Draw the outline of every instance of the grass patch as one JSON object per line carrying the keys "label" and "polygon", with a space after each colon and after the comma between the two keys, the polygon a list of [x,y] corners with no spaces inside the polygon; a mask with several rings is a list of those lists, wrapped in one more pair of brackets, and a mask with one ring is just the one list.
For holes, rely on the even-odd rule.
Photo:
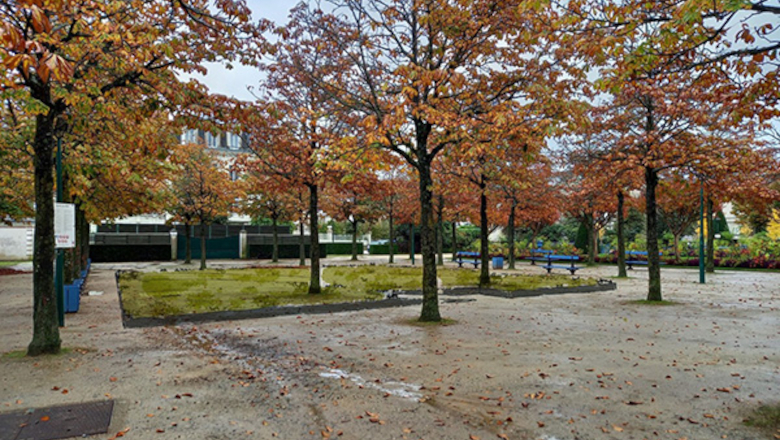
{"label": "grass patch", "polygon": [[[558,287],[568,287],[596,285],[596,280],[588,278],[579,278],[573,279],[570,275],[556,274],[551,275],[491,275],[491,283],[487,287],[504,291],[533,290],[541,288]],[[473,287],[479,284],[479,270],[449,269],[446,268],[437,270],[437,274],[445,287]]]}
{"label": "grass patch", "polygon": [[147,273],[133,272],[122,274],[119,281],[125,312],[134,317],[155,317],[232,310],[244,310],[292,304],[301,305],[345,302],[380,299],[382,295],[378,292],[352,288],[355,282],[339,286],[325,288],[320,295],[308,295],[309,270],[305,268],[258,268],[253,269],[217,270]]}
{"label": "grass patch", "polygon": [[[309,268],[264,268],[145,273],[128,271],[120,276],[119,282],[125,312],[134,317],[157,317],[231,310],[245,310],[284,305],[300,305],[347,302],[381,299],[387,290],[421,290],[422,268],[374,266],[364,265],[356,267],[334,266],[323,268],[323,279],[327,285],[319,295],[308,295]],[[543,276],[517,275],[491,276],[491,288],[511,291],[536,289],[546,287],[596,285],[596,280],[583,278],[575,279],[565,275]],[[439,268],[438,273],[444,287],[474,287],[478,285],[479,271],[473,270]]]}
{"label": "grass patch", "polygon": [[772,405],[763,405],[756,409],[749,417],[745,419],[743,423],[747,426],[755,427],[769,431],[771,433],[775,433],[775,437],[780,434],[780,404],[776,404]]}
{"label": "grass patch", "polygon": [[20,260],[21,261],[0,261],[0,268],[5,267],[15,266],[16,265],[27,262],[28,261],[24,261]]}
{"label": "grass patch", "polygon": [[660,301],[638,300],[628,301],[628,304],[642,305],[655,306],[668,306],[679,305],[680,303],[664,300]]}

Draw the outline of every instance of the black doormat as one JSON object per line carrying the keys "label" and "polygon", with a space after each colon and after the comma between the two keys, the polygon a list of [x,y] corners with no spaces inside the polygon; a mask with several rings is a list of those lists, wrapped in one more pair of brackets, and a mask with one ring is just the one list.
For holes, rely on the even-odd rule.
{"label": "black doormat", "polygon": [[0,414],[0,440],[51,440],[92,435],[107,432],[111,419],[114,403],[112,399],[103,401],[89,402],[18,411],[4,414]]}

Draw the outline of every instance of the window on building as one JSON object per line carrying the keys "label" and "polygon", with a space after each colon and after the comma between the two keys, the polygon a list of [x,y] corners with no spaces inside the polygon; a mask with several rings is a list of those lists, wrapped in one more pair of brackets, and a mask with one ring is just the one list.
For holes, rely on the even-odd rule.
{"label": "window on building", "polygon": [[219,135],[214,135],[209,132],[207,132],[205,138],[206,136],[206,145],[210,148],[218,148],[220,147],[219,140]]}
{"label": "window on building", "polygon": [[228,134],[227,135],[227,147],[232,150],[238,150],[241,148],[242,144],[242,140],[240,135],[230,133]]}
{"label": "window on building", "polygon": [[182,136],[182,143],[185,144],[194,144],[198,143],[198,130],[196,129],[188,129],[186,130],[185,130]]}

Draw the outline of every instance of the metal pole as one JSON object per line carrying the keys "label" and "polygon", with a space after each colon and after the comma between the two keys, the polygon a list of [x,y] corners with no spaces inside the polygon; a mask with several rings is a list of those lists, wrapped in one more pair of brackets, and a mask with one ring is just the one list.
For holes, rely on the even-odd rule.
{"label": "metal pole", "polygon": [[[64,327],[64,312],[65,308],[64,287],[64,253],[63,249],[57,249],[56,258],[55,283],[56,295],[57,299],[58,321],[60,327]],[[57,202],[63,202],[63,187],[62,164],[62,153],[61,138],[58,138],[57,142],[56,165],[56,185],[57,189],[56,198]]]}
{"label": "metal pole", "polygon": [[700,189],[700,224],[699,257],[699,281],[702,285],[705,283],[705,266],[704,243],[704,188],[703,181],[702,179]]}

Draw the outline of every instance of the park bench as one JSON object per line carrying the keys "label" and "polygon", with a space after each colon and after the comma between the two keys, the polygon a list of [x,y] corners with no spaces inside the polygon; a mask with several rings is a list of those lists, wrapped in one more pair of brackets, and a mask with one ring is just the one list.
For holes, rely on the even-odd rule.
{"label": "park bench", "polygon": [[[541,267],[546,269],[548,274],[550,274],[552,269],[564,269],[569,271],[573,276],[576,271],[581,267],[575,266],[574,262],[579,260],[579,256],[561,255],[555,255],[551,253],[546,256],[547,263]],[[571,261],[570,265],[553,264],[554,261]]]}
{"label": "park bench", "polygon": [[480,258],[481,257],[480,253],[474,252],[462,252],[456,252],[456,259],[459,268],[465,263],[474,265],[475,269],[478,268],[481,261]]}
{"label": "park bench", "polygon": [[535,265],[536,261],[547,261],[547,256],[552,254],[555,252],[551,250],[539,249],[532,249],[531,254],[528,258],[531,262],[532,265]]}
{"label": "park bench", "polygon": [[[625,264],[628,266],[628,270],[633,270],[633,265],[648,265],[647,257],[648,253],[647,251],[627,251]],[[659,257],[664,253],[659,252]],[[644,259],[637,259],[641,257],[644,257]],[[664,264],[662,261],[660,264]]]}

